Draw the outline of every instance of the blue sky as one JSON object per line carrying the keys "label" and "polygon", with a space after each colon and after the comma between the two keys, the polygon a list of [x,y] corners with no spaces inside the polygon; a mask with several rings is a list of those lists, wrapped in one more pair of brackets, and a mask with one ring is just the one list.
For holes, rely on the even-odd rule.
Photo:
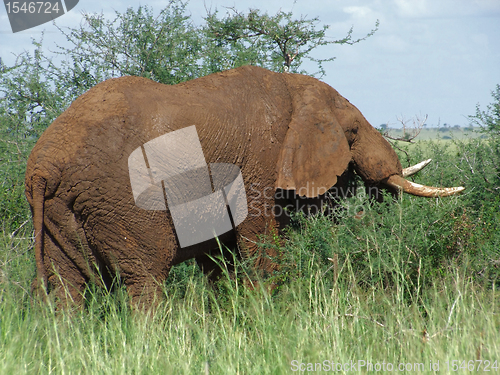
{"label": "blue sky", "polygon": [[[476,105],[480,104],[483,108],[492,101],[490,93],[500,81],[500,0],[328,0],[317,2],[303,0],[291,1],[260,1],[190,0],[187,8],[196,24],[201,24],[207,8],[216,9],[225,13],[224,7],[235,7],[242,12],[252,8],[274,14],[279,10],[288,11],[292,10],[295,16],[319,17],[322,23],[331,25],[328,34],[332,39],[342,38],[353,25],[355,37],[362,37],[373,28],[376,20],[380,20],[380,29],[373,37],[353,46],[332,46],[316,51],[313,57],[327,57],[336,56],[336,60],[325,65],[327,75],[321,79],[336,89],[352,103],[357,106],[374,127],[386,122],[396,125],[398,117],[410,118],[428,114],[427,124],[468,125],[467,115],[474,114]],[[64,44],[64,40],[52,24],[48,23],[26,31],[13,34],[9,25],[5,8],[0,8],[0,57],[8,66],[15,62],[15,54],[31,49],[31,38],[39,39],[45,30],[44,47],[54,51],[55,43]],[[98,12],[113,17],[115,11],[123,12],[129,7],[136,8],[139,4],[151,6],[157,12],[166,5],[169,1],[106,1],[80,0],[79,4],[70,12],[56,20],[58,26],[75,26],[81,22],[81,12]],[[314,65],[304,65],[307,70],[314,71]]]}

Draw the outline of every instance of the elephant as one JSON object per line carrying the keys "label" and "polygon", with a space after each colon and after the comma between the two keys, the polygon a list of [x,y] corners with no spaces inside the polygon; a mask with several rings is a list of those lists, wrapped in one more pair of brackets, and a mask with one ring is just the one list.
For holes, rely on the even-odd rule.
{"label": "elephant", "polygon": [[[140,77],[126,76],[101,82],[79,97],[42,134],[29,156],[25,179],[26,195],[33,217],[37,274],[34,284],[52,292],[61,304],[83,304],[85,285],[91,280],[109,286],[116,272],[126,287],[133,304],[151,304],[161,293],[161,286],[173,265],[195,258],[204,272],[212,277],[219,272],[212,256],[222,244],[247,258],[257,254],[260,236],[275,236],[288,224],[287,216],[281,208],[293,198],[300,198],[312,202],[323,199],[351,164],[365,184],[379,185],[420,196],[445,196],[459,193],[464,187],[446,188],[426,187],[406,180],[398,157],[390,145],[351,103],[330,86],[314,78],[298,74],[272,72],[256,66],[245,66],[169,86]],[[276,266],[263,256],[254,261],[257,269],[269,270]]]}

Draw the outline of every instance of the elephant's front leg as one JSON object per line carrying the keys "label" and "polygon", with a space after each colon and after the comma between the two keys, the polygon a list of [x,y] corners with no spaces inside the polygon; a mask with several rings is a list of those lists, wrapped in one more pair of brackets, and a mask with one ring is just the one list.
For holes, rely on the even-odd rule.
{"label": "elephant's front leg", "polygon": [[257,192],[254,189],[255,194],[248,194],[248,215],[244,222],[239,225],[236,230],[240,251],[243,257],[253,261],[256,270],[262,275],[269,274],[278,269],[279,248],[282,244],[281,231],[289,223],[290,213],[286,211],[283,199],[277,198],[274,191],[265,193],[265,191]]}
{"label": "elephant's front leg", "polygon": [[223,234],[216,239],[215,238],[198,245],[199,249],[196,253],[195,258],[198,266],[207,277],[210,283],[214,283],[225,273],[233,274],[236,260],[241,259],[238,249],[236,234],[234,231],[230,231]]}
{"label": "elephant's front leg", "polygon": [[132,254],[127,254],[126,258],[120,259],[118,267],[121,277],[130,297],[132,307],[149,309],[157,305],[163,299],[163,283],[167,278],[173,264],[171,255],[175,246],[164,247],[166,246],[156,247],[152,244],[145,245],[141,243],[142,247]]}
{"label": "elephant's front leg", "polygon": [[157,305],[161,299],[163,294],[162,289],[162,282],[165,280],[155,278],[153,275],[141,274],[126,278],[124,283],[131,299],[131,304],[133,308],[142,308],[149,309]]}

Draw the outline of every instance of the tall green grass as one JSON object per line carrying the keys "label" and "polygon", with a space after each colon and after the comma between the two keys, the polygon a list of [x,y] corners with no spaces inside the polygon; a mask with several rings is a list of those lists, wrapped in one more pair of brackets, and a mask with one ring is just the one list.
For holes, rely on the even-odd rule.
{"label": "tall green grass", "polygon": [[[1,152],[5,156],[0,167],[0,210],[2,221],[0,232],[0,374],[280,374],[302,369],[327,369],[331,362],[355,364],[357,372],[368,373],[366,367],[359,368],[359,361],[411,366],[414,373],[433,373],[428,364],[439,364],[439,373],[465,373],[470,361],[490,361],[489,369],[497,371],[500,349],[500,198],[498,191],[500,180],[500,143],[497,138],[459,139],[419,142],[413,145],[398,145],[400,158],[405,166],[432,157],[434,162],[413,178],[415,182],[439,186],[465,185],[466,191],[459,197],[425,199],[404,195],[397,200],[387,195],[383,204],[372,202],[363,194],[341,201],[333,219],[321,215],[308,218],[296,216],[282,239],[262,244],[262,248],[275,247],[280,271],[265,276],[255,288],[248,288],[247,275],[255,276],[247,263],[236,263],[236,276],[227,274],[214,287],[209,284],[192,261],[174,267],[164,287],[164,295],[156,309],[148,313],[131,309],[125,288],[118,286],[112,294],[91,284],[85,292],[85,309],[57,311],[50,299],[45,303],[34,298],[30,290],[35,271],[30,215],[23,194],[22,170],[29,147],[19,148],[16,142],[3,142]],[[459,360],[456,371],[452,370],[453,360]],[[475,371],[481,362],[474,362]]]}
{"label": "tall green grass", "polygon": [[[500,351],[500,297],[494,283],[487,287],[473,279],[465,261],[459,266],[449,265],[441,275],[426,276],[425,261],[417,265],[422,270],[410,278],[407,254],[389,241],[381,243],[378,225],[365,225],[366,231],[357,234],[361,248],[370,248],[365,258],[356,258],[360,248],[353,248],[338,235],[351,226],[346,221],[336,225],[322,216],[311,219],[300,219],[287,236],[289,242],[283,249],[289,256],[282,258],[285,277],[278,278],[279,287],[271,291],[267,287],[247,288],[240,278],[227,275],[216,287],[210,287],[192,262],[177,268],[164,288],[165,297],[151,313],[130,310],[126,290],[119,288],[112,294],[91,285],[86,292],[87,304],[84,310],[56,311],[54,305],[33,300],[28,290],[34,271],[30,239],[18,239],[30,232],[15,236],[3,235],[0,249],[2,270],[0,294],[0,374],[201,374],[287,374],[308,363],[326,365],[326,361],[345,363],[364,361],[373,363],[424,364],[425,373],[430,373],[429,362],[440,363],[440,373],[447,373],[445,361],[460,360],[496,360]],[[393,228],[397,244],[405,248],[408,243],[398,238],[405,223],[395,215],[400,228]],[[374,220],[380,213],[366,214],[364,220]],[[293,256],[298,267],[285,268]],[[237,273],[245,274],[245,265],[237,265]],[[335,268],[333,263],[323,257],[335,257],[338,263]],[[401,211],[400,203],[391,206],[396,212]],[[370,237],[379,244],[372,248]],[[355,368],[363,374],[367,368]],[[385,273],[386,277],[375,277]]]}

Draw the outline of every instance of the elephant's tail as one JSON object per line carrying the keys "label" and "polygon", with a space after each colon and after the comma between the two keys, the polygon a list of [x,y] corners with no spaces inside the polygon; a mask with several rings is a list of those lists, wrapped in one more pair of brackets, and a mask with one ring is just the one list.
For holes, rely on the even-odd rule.
{"label": "elephant's tail", "polygon": [[43,177],[34,175],[32,178],[31,186],[32,192],[32,207],[35,238],[35,255],[38,278],[42,283],[42,287],[47,288],[47,276],[44,264],[43,244],[44,238],[44,211],[45,197],[47,181]]}

